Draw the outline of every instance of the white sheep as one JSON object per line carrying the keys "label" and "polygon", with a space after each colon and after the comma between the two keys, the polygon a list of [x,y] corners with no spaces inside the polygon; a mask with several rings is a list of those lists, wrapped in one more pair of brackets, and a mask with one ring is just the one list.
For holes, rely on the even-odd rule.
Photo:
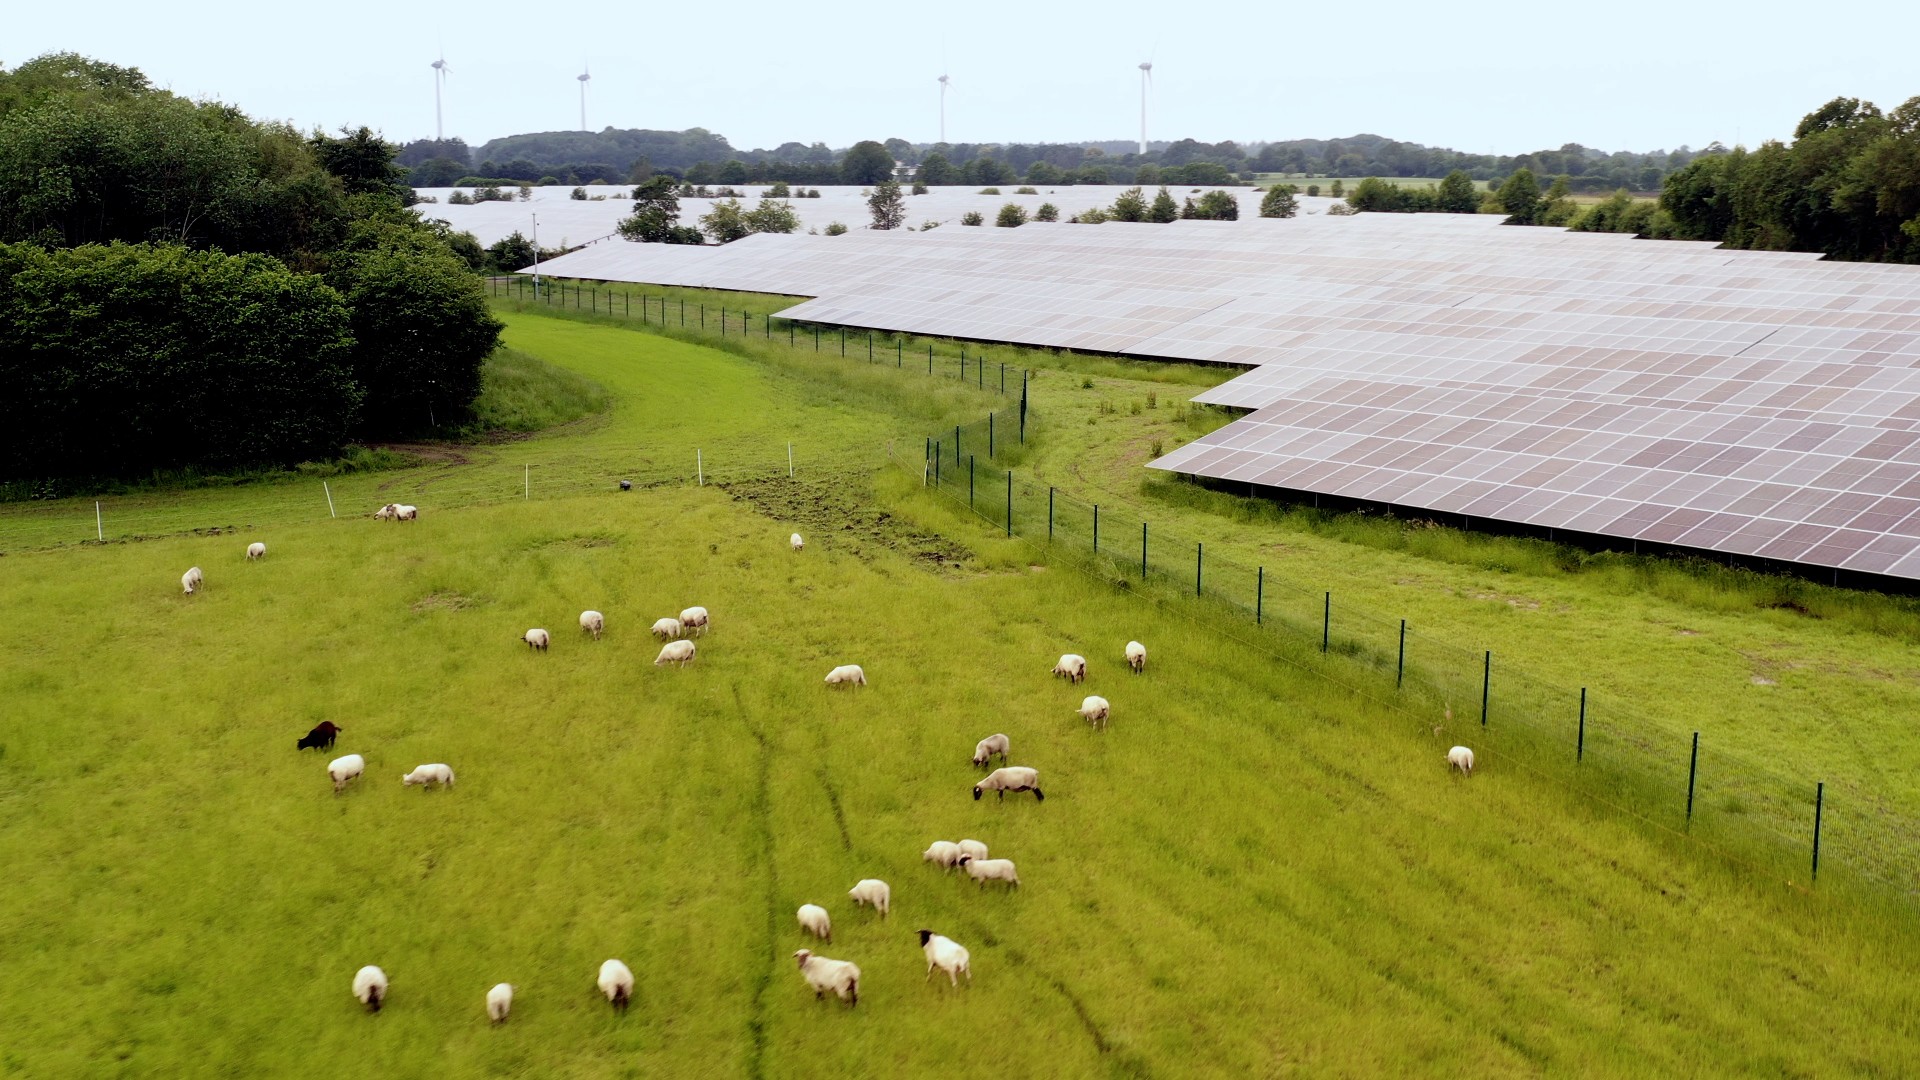
{"label": "white sheep", "polygon": [[950,976],[950,985],[957,986],[957,974],[964,971],[971,982],[970,958],[967,950],[950,939],[927,929],[917,931],[928,963],[926,980],[930,980],[933,971],[937,968]]}
{"label": "white sheep", "polygon": [[658,666],[667,663],[673,663],[683,666],[695,658],[696,647],[694,641],[682,639],[668,642],[661,650],[654,663]]}
{"label": "white sheep", "polygon": [[398,509],[397,504],[389,503],[378,509],[372,516],[377,520],[392,520],[397,517]]}
{"label": "white sheep", "polygon": [[985,883],[990,880],[1006,881],[1017,888],[1020,884],[1014,862],[1006,859],[975,859],[969,856],[963,856],[960,864],[973,879],[983,888]]}
{"label": "white sheep", "polygon": [[371,1012],[379,1012],[388,991],[388,979],[382,969],[374,965],[366,965],[357,971],[352,984],[354,996]]}
{"label": "white sheep", "polygon": [[999,755],[1004,765],[1010,749],[1010,742],[1007,735],[1000,732],[980,740],[976,745],[972,762],[977,767],[985,766],[994,754]]}
{"label": "white sheep", "polygon": [[923,853],[923,861],[933,862],[949,870],[957,864],[962,854],[959,845],[951,841],[940,840],[932,843]]}
{"label": "white sheep", "polygon": [[656,620],[651,629],[651,634],[663,640],[672,640],[680,637],[683,632],[683,627],[677,619],[667,617]]}
{"label": "white sheep", "polygon": [[1084,680],[1086,673],[1086,659],[1081,655],[1068,653],[1062,655],[1054,667],[1052,673],[1056,677],[1065,677],[1075,684]]}
{"label": "white sheep", "polygon": [[403,786],[423,785],[429,788],[436,783],[448,788],[454,786],[456,776],[449,766],[443,763],[421,764],[403,776]]}
{"label": "white sheep", "polygon": [[1125,647],[1125,659],[1134,674],[1138,674],[1143,672],[1146,660],[1146,651],[1144,645],[1137,641],[1129,641]]}
{"label": "white sheep", "polygon": [[409,521],[416,520],[418,516],[418,508],[408,504],[397,504],[394,508],[396,521]]}
{"label": "white sheep", "polygon": [[204,584],[204,575],[199,567],[194,566],[183,574],[181,580],[184,594],[189,595],[196,593]]}
{"label": "white sheep", "polygon": [[547,651],[550,641],[550,635],[545,629],[537,628],[530,628],[523,634],[522,640],[529,646],[530,650]]}
{"label": "white sheep", "polygon": [[831,924],[829,915],[825,908],[814,904],[805,904],[797,909],[797,921],[802,929],[825,941],[831,942]]}
{"label": "white sheep", "polygon": [[789,539],[790,545],[793,551],[798,552],[802,551],[804,546],[804,542],[800,534],[796,532],[791,534]]}
{"label": "white sheep", "polygon": [[852,1005],[857,1005],[860,970],[855,964],[814,955],[810,950],[800,949],[794,955],[802,975],[816,994],[816,999],[822,999],[828,991]]}
{"label": "white sheep", "polygon": [[1446,753],[1450,771],[1457,768],[1465,775],[1470,776],[1474,765],[1474,755],[1470,748],[1462,746],[1454,746]]}
{"label": "white sheep", "polygon": [[678,617],[684,632],[691,634],[697,632],[704,635],[709,625],[709,614],[706,608],[699,606],[694,606],[683,610]]}
{"label": "white sheep", "polygon": [[586,610],[581,613],[579,620],[582,631],[591,634],[595,640],[599,640],[604,629],[604,617],[601,612],[593,610]]}
{"label": "white sheep", "polygon": [[491,988],[486,995],[486,1011],[492,1023],[499,1024],[506,1020],[510,1011],[514,988],[511,984],[501,983]]}
{"label": "white sheep", "polygon": [[1110,712],[1109,702],[1103,697],[1096,695],[1091,695],[1084,698],[1081,707],[1077,710],[1078,714],[1093,724],[1095,728],[1105,728]]}
{"label": "white sheep", "polygon": [[616,1010],[623,1011],[627,1008],[634,986],[634,978],[630,969],[619,959],[608,959],[600,966],[597,982],[599,989]]}
{"label": "white sheep", "polygon": [[1029,767],[1002,766],[973,786],[974,799],[978,801],[986,790],[996,791],[1001,800],[1007,791],[1033,791],[1037,801],[1044,801],[1044,795],[1039,786],[1037,770]]}
{"label": "white sheep", "polygon": [[988,859],[988,847],[985,843],[971,839],[963,839],[957,842],[957,846],[961,854],[976,859]]}
{"label": "white sheep", "polygon": [[834,668],[828,673],[824,680],[826,685],[839,685],[846,684],[858,686],[863,686],[867,685],[863,669],[860,665],[841,665]]}
{"label": "white sheep", "polygon": [[878,879],[861,879],[848,893],[857,905],[872,904],[883,918],[887,916],[890,906],[890,888],[886,882]]}
{"label": "white sheep", "polygon": [[249,545],[246,550],[246,560],[253,561],[263,558],[266,553],[266,545],[262,542],[254,542]]}
{"label": "white sheep", "polygon": [[349,754],[331,761],[327,768],[327,774],[332,782],[336,794],[340,793],[349,781],[362,775],[365,768],[365,761],[361,754]]}

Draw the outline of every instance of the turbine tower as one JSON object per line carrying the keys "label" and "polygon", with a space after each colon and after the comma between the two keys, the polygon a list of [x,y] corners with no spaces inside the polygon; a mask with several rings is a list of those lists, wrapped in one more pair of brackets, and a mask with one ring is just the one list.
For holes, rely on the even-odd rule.
{"label": "turbine tower", "polygon": [[586,113],[586,103],[587,85],[591,78],[590,70],[586,70],[587,65],[583,64],[583,73],[576,77],[580,84],[580,120],[581,130],[587,130]]}
{"label": "turbine tower", "polygon": [[937,78],[940,85],[940,117],[939,134],[941,143],[946,143],[945,124],[945,114],[944,109],[945,97],[950,85],[950,76],[943,74]]}
{"label": "turbine tower", "polygon": [[1153,64],[1151,60],[1139,63],[1138,67],[1142,74],[1141,95],[1141,129],[1139,144],[1139,153],[1144,156],[1148,151],[1147,132],[1147,102]]}
{"label": "turbine tower", "polygon": [[446,75],[450,73],[450,68],[447,64],[442,53],[441,57],[430,65],[435,71],[436,109],[436,143],[443,141],[442,106],[442,91]]}

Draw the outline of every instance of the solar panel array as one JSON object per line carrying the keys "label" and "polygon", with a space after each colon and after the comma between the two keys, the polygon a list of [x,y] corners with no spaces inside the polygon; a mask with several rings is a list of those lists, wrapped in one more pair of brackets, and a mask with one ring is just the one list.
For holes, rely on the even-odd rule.
{"label": "solar panel array", "polygon": [[1807,253],[1729,252],[1708,245],[1502,226],[1492,217],[1440,215],[1364,215],[1263,222],[938,229],[929,233],[754,238],[718,249],[603,244],[548,265],[549,273],[816,296],[782,314],[799,320],[1252,367],[1196,400],[1253,410],[1249,416],[1152,463],[1168,470],[1437,512],[1920,579],[1920,267],[1822,262]]}

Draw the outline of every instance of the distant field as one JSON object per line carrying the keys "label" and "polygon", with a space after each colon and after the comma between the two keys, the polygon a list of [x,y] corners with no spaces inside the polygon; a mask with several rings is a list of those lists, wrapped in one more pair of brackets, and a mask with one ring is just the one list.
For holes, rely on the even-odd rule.
{"label": "distant field", "polygon": [[[43,520],[0,509],[0,618],[31,629],[0,642],[0,848],[12,875],[0,898],[0,1072],[39,1075],[286,1075],[323,1059],[375,1076],[945,1076],[991,1047],[998,1076],[1904,1074],[1920,1069],[1920,937],[1910,908],[1840,882],[1791,888],[1495,760],[1469,781],[1446,774],[1441,738],[1186,606],[1142,600],[1033,545],[1001,539],[885,462],[887,443],[912,462],[921,432],[998,405],[996,394],[897,368],[711,348],[576,319],[509,313],[512,347],[598,384],[612,405],[593,418],[432,466],[345,479],[347,518],[277,516],[311,481],[152,496],[150,540],[26,550]],[[1836,689],[1905,647],[1895,631],[1724,605],[1654,572],[1641,579],[1540,569],[1500,542],[1421,551],[1164,487],[1137,468],[1150,440],[1193,437],[1211,415],[1177,407],[1183,372],[1089,357],[1039,369],[1036,436],[1021,466],[1125,510],[1142,508],[1272,563],[1279,575],[1401,608],[1539,663],[1592,664],[1650,702],[1683,694],[1704,715],[1737,699],[1714,649],[1766,640],[1779,687],[1751,686],[1754,740],[1837,714],[1861,754],[1897,745],[1898,715],[1870,723]],[[815,1001],[792,966],[796,905],[827,905],[837,932],[824,952],[862,965],[859,1008]],[[998,730],[1043,774],[1047,799],[970,800],[972,742]],[[1020,865],[1020,892],[983,891],[919,861],[928,840],[978,837]],[[686,671],[655,668],[644,625],[691,602],[712,607],[715,627]],[[347,729],[336,751],[367,754],[369,774],[338,799],[294,738],[325,717]],[[971,987],[928,984],[913,929],[945,932],[974,951]],[[616,1018],[591,985],[599,961],[617,954],[641,980],[635,1008]],[[371,961],[393,978],[388,1011],[368,1018],[347,995],[353,969]],[[700,445],[741,464],[705,488],[681,477],[681,451]],[[862,875],[893,883],[893,917],[853,910],[844,893]],[[455,767],[454,791],[402,790],[397,775],[425,760]],[[514,1019],[490,1030],[480,1008],[487,986],[518,985]],[[1070,711],[1088,691],[1114,701],[1112,730],[1096,735]],[[424,509],[414,526],[365,520],[375,502],[403,495]],[[835,694],[818,680],[836,662],[864,663],[873,685]],[[1093,660],[1084,688],[1048,678],[1052,659],[1071,648]],[[1151,649],[1147,675],[1119,672],[1119,646],[1136,636]],[[608,613],[606,640],[583,640],[573,618],[590,605]],[[805,453],[791,482],[769,449],[793,436]],[[195,562],[209,572],[205,594],[183,598],[174,579]],[[552,652],[535,656],[515,639],[533,624],[555,632]],[[529,463],[553,478],[524,502],[513,483]],[[622,495],[612,480],[657,465],[651,484]],[[251,539],[269,543],[266,562],[241,560]]]}

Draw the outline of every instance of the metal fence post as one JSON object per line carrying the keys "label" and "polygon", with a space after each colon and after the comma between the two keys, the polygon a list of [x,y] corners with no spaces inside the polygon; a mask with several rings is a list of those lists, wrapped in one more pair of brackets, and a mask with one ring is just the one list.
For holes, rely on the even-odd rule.
{"label": "metal fence post", "polygon": [[1055,489],[1051,485],[1049,488],[1048,530],[1049,540],[1053,539],[1054,531],[1054,521]]}
{"label": "metal fence post", "polygon": [[903,339],[896,338],[896,364],[897,368],[903,367]]}
{"label": "metal fence post", "polygon": [[1141,556],[1141,571],[1143,583],[1148,575],[1148,523],[1143,520],[1142,527]]}
{"label": "metal fence post", "polygon": [[1485,655],[1485,665],[1483,671],[1482,722],[1483,727],[1487,726],[1490,680],[1491,653],[1489,649]]}
{"label": "metal fence post", "polygon": [[1094,553],[1097,554],[1098,550],[1098,541],[1099,537],[1098,528],[1099,509],[1098,504],[1093,504],[1092,511],[1092,544]]}
{"label": "metal fence post", "polygon": [[1396,689],[1400,689],[1403,685],[1405,652],[1406,624],[1405,618],[1400,620],[1398,655],[1396,667]]}
{"label": "metal fence post", "polygon": [[1695,731],[1692,738],[1692,746],[1690,758],[1686,816],[1689,823],[1692,817],[1695,799],[1695,793],[1699,740],[1699,732]]}
{"label": "metal fence post", "polygon": [[1262,566],[1257,569],[1256,600],[1256,625],[1263,625],[1264,567]]}
{"label": "metal fence post", "polygon": [[1584,738],[1587,698],[1587,688],[1582,687],[1580,700],[1579,723],[1576,750],[1576,762],[1579,763],[1583,759],[1584,747]]}
{"label": "metal fence post", "polygon": [[1006,535],[1010,538],[1012,534],[1012,499],[1013,487],[1011,470],[1006,471]]}
{"label": "metal fence post", "polygon": [[1816,789],[1816,813],[1813,836],[1812,859],[1812,879],[1817,882],[1823,808],[1824,782],[1819,782]]}
{"label": "metal fence post", "polygon": [[927,351],[928,353],[928,373],[930,376],[934,374],[933,367],[934,360],[933,345],[929,342]]}
{"label": "metal fence post", "polygon": [[995,426],[995,413],[989,412],[989,455],[990,461],[994,456]]}
{"label": "metal fence post", "polygon": [[1196,597],[1202,595],[1203,549],[1203,543],[1196,542]]}
{"label": "metal fence post", "polygon": [[1330,590],[1324,594],[1323,607],[1323,633],[1322,650],[1323,654],[1328,651],[1330,640]]}
{"label": "metal fence post", "polygon": [[975,499],[975,459],[974,455],[969,455],[967,459],[968,464],[969,484],[969,505],[972,509]]}
{"label": "metal fence post", "polygon": [[1023,369],[1022,380],[1022,387],[1020,403],[1020,441],[1024,445],[1024,436],[1027,419],[1028,405],[1028,372]]}
{"label": "metal fence post", "polygon": [[960,427],[956,425],[955,432],[956,458],[955,456],[956,467],[959,464],[961,451],[961,434]]}

